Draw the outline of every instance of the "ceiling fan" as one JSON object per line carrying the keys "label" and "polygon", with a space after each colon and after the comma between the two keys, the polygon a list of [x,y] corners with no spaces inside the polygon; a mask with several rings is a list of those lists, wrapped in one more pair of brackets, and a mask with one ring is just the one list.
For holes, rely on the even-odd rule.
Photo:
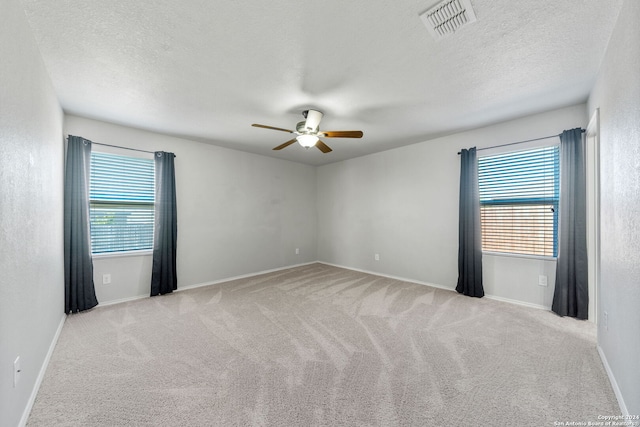
{"label": "ceiling fan", "polygon": [[252,124],[252,126],[262,128],[276,130],[296,134],[296,137],[272,149],[275,150],[280,150],[298,141],[303,147],[308,148],[315,146],[324,153],[328,153],[333,150],[323,142],[320,138],[360,138],[364,135],[362,131],[320,131],[319,125],[324,113],[316,110],[310,109],[302,112],[306,120],[297,123],[295,131],[286,129],[258,124]]}

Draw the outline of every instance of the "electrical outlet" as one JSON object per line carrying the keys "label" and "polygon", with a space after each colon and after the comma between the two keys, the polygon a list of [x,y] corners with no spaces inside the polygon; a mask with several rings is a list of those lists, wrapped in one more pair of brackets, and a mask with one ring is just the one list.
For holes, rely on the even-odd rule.
{"label": "electrical outlet", "polygon": [[378,255],[377,252],[374,256],[375,261],[379,261],[380,259],[379,253]]}
{"label": "electrical outlet", "polygon": [[547,277],[546,275],[539,275],[539,279],[538,284],[540,286],[544,286],[544,287],[548,286],[548,282]]}
{"label": "electrical outlet", "polygon": [[14,389],[18,385],[20,378],[21,370],[21,366],[20,357],[18,356],[15,360],[13,366],[14,364],[14,376],[13,385]]}
{"label": "electrical outlet", "polygon": [[300,250],[299,248],[295,248],[295,254],[298,255],[300,254]]}
{"label": "electrical outlet", "polygon": [[103,285],[111,284],[111,275],[109,274],[103,274],[103,282],[102,280]]}
{"label": "electrical outlet", "polygon": [[603,325],[604,329],[608,331],[608,314],[605,310],[603,313]]}

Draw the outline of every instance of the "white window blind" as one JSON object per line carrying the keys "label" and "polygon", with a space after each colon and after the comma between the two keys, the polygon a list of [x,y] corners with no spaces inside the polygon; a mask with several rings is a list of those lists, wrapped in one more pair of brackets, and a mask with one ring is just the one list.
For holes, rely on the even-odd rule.
{"label": "white window blind", "polygon": [[91,153],[90,192],[90,217],[92,253],[96,254],[153,249],[154,204],[155,189],[154,176],[154,160],[96,152]]}
{"label": "white window blind", "polygon": [[557,257],[557,247],[559,187],[559,146],[547,147],[482,157],[478,161],[479,187],[481,211],[482,239],[482,251]]}

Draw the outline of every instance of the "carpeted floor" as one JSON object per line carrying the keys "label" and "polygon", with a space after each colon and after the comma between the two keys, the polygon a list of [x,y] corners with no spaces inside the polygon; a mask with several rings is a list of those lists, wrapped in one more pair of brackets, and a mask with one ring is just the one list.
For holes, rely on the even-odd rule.
{"label": "carpeted floor", "polygon": [[621,413],[595,347],[595,328],[591,323],[556,317],[553,313],[490,300],[465,297],[452,292],[324,265],[315,264],[216,285],[100,308],[67,318],[29,419],[28,426],[496,426],[552,426],[556,423],[599,421],[597,416]]}

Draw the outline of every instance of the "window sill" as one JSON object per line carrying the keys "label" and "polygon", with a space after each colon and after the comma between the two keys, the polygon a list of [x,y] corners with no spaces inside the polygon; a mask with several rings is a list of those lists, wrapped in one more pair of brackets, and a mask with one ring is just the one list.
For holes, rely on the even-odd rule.
{"label": "window sill", "polygon": [[535,255],[516,254],[510,253],[496,252],[482,251],[483,255],[495,256],[496,257],[518,258],[522,258],[535,260],[550,261],[557,261],[556,257],[549,256]]}
{"label": "window sill", "polygon": [[114,258],[121,257],[144,256],[153,256],[153,250],[138,250],[136,251],[131,251],[115,252],[96,254],[92,254],[92,259]]}

